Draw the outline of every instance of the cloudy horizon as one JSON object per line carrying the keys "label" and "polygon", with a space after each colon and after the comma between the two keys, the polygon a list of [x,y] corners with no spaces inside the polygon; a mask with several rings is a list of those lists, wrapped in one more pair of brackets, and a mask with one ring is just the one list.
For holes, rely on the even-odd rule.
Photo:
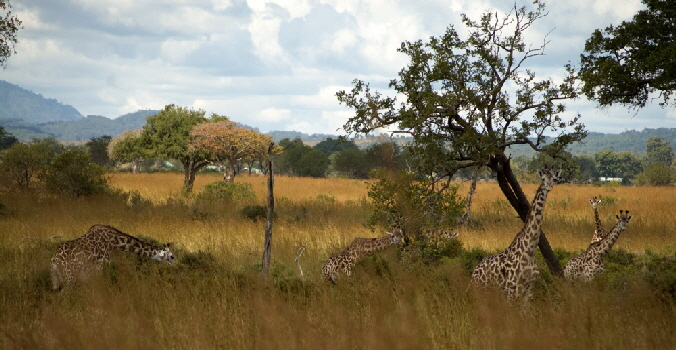
{"label": "cloudy horizon", "polygon": [[[486,10],[507,10],[499,0],[468,1],[464,0],[413,2],[408,1],[304,0],[257,1],[233,0],[154,1],[146,0],[103,2],[91,0],[13,0],[12,11],[24,24],[18,35],[17,53],[9,58],[6,70],[0,72],[0,79],[72,106],[84,115],[100,115],[113,118],[142,109],[162,109],[169,103],[227,116],[234,121],[255,127],[264,132],[279,130],[313,133],[342,134],[342,126],[353,111],[339,104],[335,96],[336,91],[349,89],[355,77],[370,82],[373,87],[385,92],[388,84],[407,63],[407,56],[396,51],[402,42],[441,36],[450,24],[464,35],[460,13],[476,20]],[[586,40],[595,29],[629,20],[643,5],[637,0],[626,1],[620,7],[614,0],[592,1],[578,0],[547,5],[549,15],[536,23],[526,38],[535,43],[550,40],[545,56],[532,60],[529,66],[541,79],[562,77],[565,63],[577,64]],[[625,107],[597,108],[595,103],[580,99],[566,102],[569,115],[580,113],[588,131],[610,133],[643,128],[676,127],[676,107],[661,109],[656,102],[637,112]]]}

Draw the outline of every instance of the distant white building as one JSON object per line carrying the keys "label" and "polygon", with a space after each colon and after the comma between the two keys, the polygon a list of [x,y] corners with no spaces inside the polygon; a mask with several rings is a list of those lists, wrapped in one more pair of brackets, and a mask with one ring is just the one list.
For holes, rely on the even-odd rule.
{"label": "distant white building", "polygon": [[623,180],[623,178],[615,177],[599,177],[599,181],[602,182],[622,182]]}

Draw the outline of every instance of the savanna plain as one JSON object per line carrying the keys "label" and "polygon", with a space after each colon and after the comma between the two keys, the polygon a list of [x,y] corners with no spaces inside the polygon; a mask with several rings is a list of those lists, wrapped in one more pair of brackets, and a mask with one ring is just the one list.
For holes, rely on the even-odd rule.
{"label": "savanna plain", "polygon": [[[606,274],[591,283],[572,283],[552,276],[542,258],[534,300],[527,304],[507,302],[499,292],[470,288],[470,272],[482,257],[506,248],[523,225],[494,183],[479,183],[473,202],[471,224],[451,240],[439,240],[427,255],[394,247],[359,263],[350,278],[333,285],[320,280],[320,270],[327,257],[348,245],[354,238],[383,236],[385,226],[372,231],[365,224],[372,210],[364,180],[275,177],[276,216],[273,229],[272,262],[268,279],[262,280],[260,272],[265,223],[241,215],[244,204],[266,204],[266,178],[238,176],[236,182],[250,182],[258,196],[253,202],[203,202],[179,194],[182,174],[112,174],[111,183],[121,194],[83,198],[58,197],[46,194],[1,193],[0,202],[0,349],[17,349],[503,349],[676,349],[676,188],[614,187],[556,184],[546,203],[543,229],[562,264],[587,247],[595,227],[589,199],[598,195],[602,200],[599,210],[606,231],[611,229],[620,210],[629,210],[633,217],[606,260]],[[175,266],[161,265],[126,254],[116,254],[100,275],[56,293],[50,290],[49,261],[59,243],[83,235],[92,224],[109,224],[129,234],[162,243],[171,242],[178,262]],[[206,174],[198,175],[193,192],[220,178]],[[538,184],[524,184],[524,190],[531,199]],[[469,185],[460,183],[459,196],[466,193]]]}

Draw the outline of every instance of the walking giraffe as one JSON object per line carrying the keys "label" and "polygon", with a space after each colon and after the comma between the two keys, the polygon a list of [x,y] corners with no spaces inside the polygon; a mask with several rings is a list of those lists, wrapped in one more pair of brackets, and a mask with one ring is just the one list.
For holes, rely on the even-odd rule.
{"label": "walking giraffe", "polygon": [[620,233],[624,231],[628,223],[632,217],[628,215],[630,211],[624,211],[620,210],[620,216],[616,215],[617,223],[609,233],[599,241],[593,241],[585,252],[570,259],[564,269],[564,277],[568,279],[575,280],[589,281],[593,279],[597,276],[603,274],[604,270],[603,258],[610,250],[619,237]]}
{"label": "walking giraffe", "polygon": [[351,276],[351,271],[357,261],[365,257],[384,250],[392,245],[399,244],[403,237],[403,233],[400,229],[396,229],[392,232],[389,232],[384,236],[376,238],[355,238],[351,244],[347,248],[340,252],[332,254],[325,263],[322,269],[322,279],[336,283],[338,274],[342,271],[346,276]]}
{"label": "walking giraffe", "polygon": [[539,273],[535,258],[536,249],[538,245],[547,195],[552,189],[556,180],[560,174],[560,171],[547,170],[538,172],[542,180],[531,205],[523,228],[517,235],[508,248],[497,254],[484,258],[473,271],[472,278],[475,285],[482,286],[490,285],[499,287],[506,295],[511,300],[522,298],[528,301],[532,296],[532,286]]}
{"label": "walking giraffe", "polygon": [[85,278],[95,269],[100,271],[102,263],[110,261],[110,251],[117,250],[131,252],[137,255],[147,257],[164,263],[175,264],[174,256],[170,250],[168,244],[163,247],[158,247],[131,236],[107,225],[96,224],[89,228],[86,234],[75,239],[61,243],[51,260],[51,277],[53,290],[59,290],[64,285],[72,285],[76,278]]}

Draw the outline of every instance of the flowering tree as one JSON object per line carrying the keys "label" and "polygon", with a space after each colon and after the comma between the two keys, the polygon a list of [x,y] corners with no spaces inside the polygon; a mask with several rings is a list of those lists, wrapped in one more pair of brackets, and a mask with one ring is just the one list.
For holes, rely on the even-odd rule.
{"label": "flowering tree", "polygon": [[[224,179],[228,182],[232,182],[234,179],[236,166],[238,162],[246,158],[264,159],[267,155],[269,145],[273,142],[272,138],[262,134],[254,130],[238,127],[236,123],[226,119],[216,122],[199,124],[194,126],[191,132],[192,139],[189,145],[190,150],[205,152],[213,155],[216,160],[227,163]],[[222,118],[224,117],[212,116],[212,119]]]}

